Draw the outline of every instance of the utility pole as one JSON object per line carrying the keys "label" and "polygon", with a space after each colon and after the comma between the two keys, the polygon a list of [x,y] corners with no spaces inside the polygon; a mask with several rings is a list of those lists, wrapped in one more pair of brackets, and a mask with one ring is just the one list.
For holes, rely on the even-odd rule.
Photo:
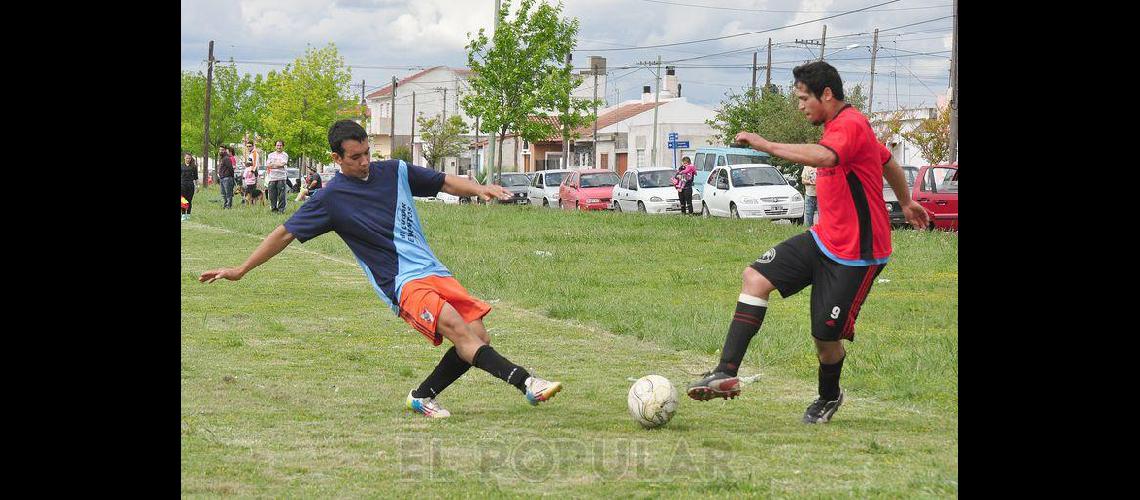
{"label": "utility pole", "polygon": [[211,99],[212,75],[213,64],[215,60],[213,54],[214,41],[212,39],[209,43],[208,67],[207,80],[205,95],[205,121],[203,159],[202,172],[200,177],[204,186],[207,183],[208,177],[209,141],[209,132]]}
{"label": "utility pole", "polygon": [[[573,89],[571,89],[568,95],[567,108],[563,111],[558,120],[562,123],[563,153],[563,160],[564,168],[570,168],[569,145],[569,130],[568,126],[565,122],[565,115],[568,111]],[[567,67],[571,67],[572,63],[572,53],[567,52],[566,63]]]}
{"label": "utility pole", "polygon": [[443,121],[446,122],[446,116],[447,108],[446,104],[447,98],[447,90],[449,89],[443,88],[439,88],[442,92],[443,101],[442,112]]}
{"label": "utility pole", "polygon": [[363,125],[366,119],[366,115],[365,111],[366,109],[365,86],[365,80],[362,79],[361,88],[361,124]]}
{"label": "utility pole", "polygon": [[[496,168],[495,156],[496,150],[494,132],[489,137],[489,143],[488,158],[491,162],[492,171]],[[491,38],[493,42],[498,27],[501,7],[500,6],[501,0],[495,0],[494,27]]]}
{"label": "utility pole", "polygon": [[771,81],[771,68],[772,46],[771,37],[768,40],[768,50],[767,57],[766,74],[765,93],[770,89]]}
{"label": "utility pole", "polygon": [[474,173],[478,173],[481,167],[482,162],[480,162],[480,158],[478,144],[480,140],[480,128],[479,130],[480,117],[476,115],[475,128],[475,145],[476,143],[475,152]]}
{"label": "utility pole", "polygon": [[957,11],[958,1],[954,0],[954,25],[952,54],[951,71],[951,84],[950,107],[951,115],[950,130],[949,153],[949,163],[955,163],[957,159],[958,127],[958,86],[957,81],[958,71],[957,67],[958,59],[957,55],[958,49],[958,26]]}
{"label": "utility pole", "polygon": [[751,86],[753,94],[755,94],[756,88],[757,64],[757,53],[755,50],[753,54],[752,69],[752,84]]}
{"label": "utility pole", "polygon": [[593,159],[592,163],[595,168],[600,168],[599,161],[599,153],[597,132],[598,126],[597,101],[598,83],[598,67],[596,59],[591,59],[594,84],[593,100],[594,102],[594,122],[593,145]]}
{"label": "utility pole", "polygon": [[653,161],[652,166],[658,165],[657,158],[657,143],[658,113],[660,93],[661,71],[661,57],[659,54],[657,61],[656,84],[656,91],[654,113],[654,121],[652,141],[651,157]]}
{"label": "utility pole", "polygon": [[395,146],[395,125],[396,101],[398,82],[394,75],[392,79],[391,108],[390,113],[390,157],[394,160]]}
{"label": "utility pole", "polygon": [[823,24],[823,32],[821,40],[820,59],[818,60],[823,61],[824,59],[824,53],[826,41],[826,36],[827,26]]}
{"label": "utility pole", "polygon": [[870,87],[868,103],[868,110],[867,115],[869,118],[873,110],[874,83],[875,71],[875,66],[878,44],[878,34],[879,30],[877,27],[874,32],[870,76]]}
{"label": "utility pole", "polygon": [[416,104],[416,92],[413,90],[412,110],[411,121],[411,133],[409,141],[409,149],[411,152],[413,161],[415,160],[414,156],[414,133],[416,118],[416,114],[415,110]]}

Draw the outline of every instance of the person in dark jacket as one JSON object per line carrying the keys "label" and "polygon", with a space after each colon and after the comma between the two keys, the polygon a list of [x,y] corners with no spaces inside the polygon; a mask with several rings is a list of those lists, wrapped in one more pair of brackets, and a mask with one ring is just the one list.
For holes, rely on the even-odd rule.
{"label": "person in dark jacket", "polygon": [[184,162],[181,167],[181,196],[185,198],[188,203],[186,207],[181,210],[182,215],[181,217],[183,221],[188,220],[192,209],[192,201],[195,190],[195,182],[198,178],[198,173],[196,163],[193,157],[189,152],[184,155]]}
{"label": "person in dark jacket", "polygon": [[224,146],[220,148],[220,157],[218,171],[219,182],[223,201],[223,209],[228,209],[232,208],[232,204],[234,187],[234,151],[232,146]]}

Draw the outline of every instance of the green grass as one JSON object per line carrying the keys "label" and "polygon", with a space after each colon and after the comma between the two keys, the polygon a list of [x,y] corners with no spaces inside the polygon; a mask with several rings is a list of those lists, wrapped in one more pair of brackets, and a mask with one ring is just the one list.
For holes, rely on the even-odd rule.
{"label": "green grass", "polygon": [[739,291],[741,270],[765,250],[802,229],[765,222],[599,213],[576,214],[525,207],[419,205],[431,248],[471,292],[496,307],[486,321],[497,350],[537,374],[563,381],[566,389],[550,403],[530,408],[518,392],[475,368],[441,398],[454,417],[436,422],[404,411],[403,399],[442,355],[384,307],[371,290],[347,247],[333,234],[296,244],[240,281],[199,285],[195,277],[207,268],[240,264],[263,236],[285,219],[262,208],[220,211],[216,191],[199,192],[192,221],[182,224],[181,402],[182,494],[186,496],[243,495],[288,496],[532,496],[551,493],[578,496],[703,496],[720,493],[759,496],[957,496],[957,235],[904,231],[894,233],[895,254],[864,305],[842,377],[848,400],[830,425],[806,426],[798,420],[815,393],[815,362],[807,320],[809,290],[786,300],[774,293],[763,329],[751,344],[741,375],[761,375],[737,400],[699,403],[683,397],[676,417],[662,429],[643,431],[628,416],[625,400],[630,378],[657,372],[681,387],[715,362]]}

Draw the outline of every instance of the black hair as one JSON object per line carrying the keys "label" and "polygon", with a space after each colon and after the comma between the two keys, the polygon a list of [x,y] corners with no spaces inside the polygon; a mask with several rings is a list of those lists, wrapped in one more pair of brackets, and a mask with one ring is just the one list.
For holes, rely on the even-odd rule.
{"label": "black hair", "polygon": [[367,143],[367,134],[364,128],[358,123],[352,120],[345,119],[337,121],[329,128],[328,139],[331,151],[342,156],[344,155],[343,141],[349,139],[358,141],[363,143]]}
{"label": "black hair", "polygon": [[818,99],[822,98],[825,88],[830,88],[834,97],[839,100],[844,100],[844,92],[841,78],[836,68],[823,61],[815,61],[793,68],[794,84],[803,83],[810,93]]}
{"label": "black hair", "polygon": [[284,149],[285,143],[283,140],[279,139],[274,142],[274,147],[279,141],[281,144]]}

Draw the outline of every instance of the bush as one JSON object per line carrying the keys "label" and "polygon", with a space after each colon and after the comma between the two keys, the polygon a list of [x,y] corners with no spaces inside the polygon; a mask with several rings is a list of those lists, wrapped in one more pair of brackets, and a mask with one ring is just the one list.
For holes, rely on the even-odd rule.
{"label": "bush", "polygon": [[396,147],[393,153],[393,159],[399,159],[405,161],[405,163],[412,164],[412,153],[410,148],[406,146],[401,145],[401,146]]}

